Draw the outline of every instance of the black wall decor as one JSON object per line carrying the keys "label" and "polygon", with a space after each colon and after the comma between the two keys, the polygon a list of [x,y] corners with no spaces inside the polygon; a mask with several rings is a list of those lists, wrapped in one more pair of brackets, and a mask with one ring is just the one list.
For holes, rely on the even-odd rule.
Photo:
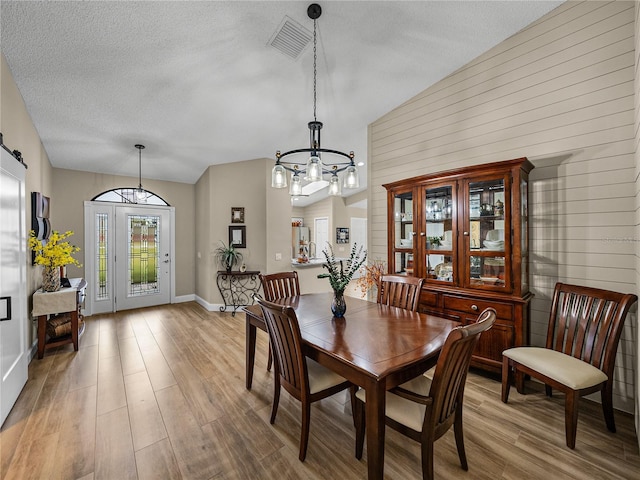
{"label": "black wall decor", "polygon": [[39,240],[48,240],[51,232],[51,227],[49,218],[50,204],[50,199],[39,192],[32,192],[31,196],[32,224],[32,229],[35,233],[36,238]]}

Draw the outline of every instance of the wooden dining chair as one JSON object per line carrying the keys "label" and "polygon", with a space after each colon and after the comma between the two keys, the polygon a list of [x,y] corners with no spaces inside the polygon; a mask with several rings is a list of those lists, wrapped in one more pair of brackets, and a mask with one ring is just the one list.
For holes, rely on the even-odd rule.
{"label": "wooden dining chair", "polygon": [[262,285],[264,296],[267,301],[272,301],[281,298],[300,295],[300,288],[297,271],[288,271],[286,272],[282,272],[270,274],[260,274],[259,277]]}
{"label": "wooden dining chair", "polygon": [[[310,416],[310,404],[353,386],[345,378],[319,364],[313,360],[305,357],[300,330],[295,311],[292,307],[279,305],[260,299],[258,301],[261,308],[267,328],[275,359],[274,396],[270,424],[274,424],[278,408],[281,386],[302,404],[302,429],[301,433],[299,459],[304,462],[306,455],[309,436]],[[352,389],[352,405],[354,389]]]}
{"label": "wooden dining chair", "polygon": [[[277,299],[282,298],[301,295],[297,271],[289,271],[270,274],[259,274],[260,279],[264,295],[266,300],[271,302]],[[269,344],[268,354],[267,371],[270,371],[273,359],[272,354],[271,347]]]}
{"label": "wooden dining chair", "polygon": [[417,312],[419,303],[422,286],[424,282],[423,278],[409,276],[389,275],[383,275],[379,280],[377,302]]}
{"label": "wooden dining chair", "polygon": [[548,326],[545,348],[529,346],[508,349],[503,352],[502,385],[502,402],[507,403],[511,384],[515,375],[529,375],[545,383],[545,394],[550,397],[554,388],[565,394],[565,428],[566,446],[575,449],[579,397],[600,391],[604,416],[607,427],[611,432],[616,432],[612,398],[615,358],[620,337],[627,313],[638,297],[632,294],[624,294],[602,289],[558,283],[555,287]]}
{"label": "wooden dining chair", "polygon": [[[433,455],[434,442],[445,434],[453,424],[458,454],[462,468],[466,471],[468,467],[464,445],[462,409],[465,383],[473,352],[481,333],[491,328],[496,319],[496,311],[492,308],[487,308],[479,316],[476,323],[454,328],[447,337],[440,353],[432,379],[421,375],[387,392],[385,416],[387,425],[421,444],[423,479],[434,479]],[[365,429],[364,407],[366,400],[366,391],[361,389],[357,391],[353,410],[356,429],[356,458],[362,458]]]}

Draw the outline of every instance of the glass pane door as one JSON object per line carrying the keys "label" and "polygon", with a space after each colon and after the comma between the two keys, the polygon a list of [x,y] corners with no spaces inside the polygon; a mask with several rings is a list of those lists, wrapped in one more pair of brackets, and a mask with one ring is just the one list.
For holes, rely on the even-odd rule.
{"label": "glass pane door", "polygon": [[453,220],[455,216],[455,206],[453,194],[453,188],[450,184],[426,189],[425,194],[425,240],[424,244],[426,255],[426,278],[451,283],[455,281],[456,273],[453,268],[455,251],[457,247],[456,232]]}
{"label": "glass pane door", "polygon": [[393,244],[394,253],[392,261],[393,265],[389,265],[389,272],[396,274],[414,275],[414,269],[413,258],[414,238],[413,217],[414,213],[413,206],[413,196],[412,191],[394,194],[393,201]]}
{"label": "glass pane door", "polygon": [[510,232],[506,214],[505,182],[504,178],[499,178],[468,183],[467,213],[468,223],[466,228],[469,238],[468,277],[466,283],[475,287],[504,288],[507,283],[505,262],[509,245]]}

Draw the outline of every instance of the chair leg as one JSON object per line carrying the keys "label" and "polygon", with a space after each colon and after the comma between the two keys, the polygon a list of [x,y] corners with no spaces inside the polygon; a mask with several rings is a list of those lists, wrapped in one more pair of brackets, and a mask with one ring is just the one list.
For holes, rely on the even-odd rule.
{"label": "chair leg", "polygon": [[350,401],[352,414],[353,424],[354,422],[354,427],[357,428],[355,413],[356,403],[357,399],[355,395],[358,390],[359,386],[353,385],[349,388],[350,397]]}
{"label": "chair leg", "polygon": [[270,343],[269,342],[268,349],[268,354],[267,371],[270,371],[272,366],[273,360],[272,352]]}
{"label": "chair leg", "polygon": [[422,441],[422,460],[423,480],[434,480],[434,468],[433,459],[434,441],[431,431],[430,437]]}
{"label": "chair leg", "polygon": [[552,389],[550,385],[545,384],[545,392],[546,396],[551,398],[552,396]]}
{"label": "chair leg", "polygon": [[355,455],[358,460],[362,459],[365,430],[366,426],[365,422],[364,407],[364,403],[360,400],[356,398],[353,407],[352,405],[354,423],[356,431],[356,446]]}
{"label": "chair leg", "polygon": [[575,449],[578,414],[578,406],[579,396],[577,391],[573,391],[565,394],[565,427],[566,443],[569,448]]}
{"label": "chair leg", "polygon": [[512,374],[510,363],[510,359],[503,355],[502,376],[502,391],[501,398],[503,403],[507,403],[511,386]]}
{"label": "chair leg", "polygon": [[468,466],[464,444],[462,406],[460,405],[456,410],[456,417],[454,421],[454,431],[457,449],[462,469],[468,472]]}
{"label": "chair leg", "polygon": [[605,420],[608,430],[614,433],[616,432],[613,404],[612,397],[612,383],[610,380],[605,383],[601,392],[601,398],[604,416]]}
{"label": "chair leg", "polygon": [[300,447],[299,460],[303,462],[305,460],[306,456],[307,449],[309,437],[310,417],[310,402],[307,401],[302,403],[302,426],[300,443]]}
{"label": "chair leg", "polygon": [[280,395],[280,381],[279,374],[277,371],[274,377],[274,396],[270,421],[272,425],[275,421],[276,416],[278,408]]}

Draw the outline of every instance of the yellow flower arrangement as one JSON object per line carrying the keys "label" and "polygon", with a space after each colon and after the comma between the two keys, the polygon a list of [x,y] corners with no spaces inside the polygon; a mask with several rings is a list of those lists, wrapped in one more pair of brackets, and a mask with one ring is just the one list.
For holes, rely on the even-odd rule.
{"label": "yellow flower arrangement", "polygon": [[62,233],[54,230],[45,244],[36,238],[33,229],[28,240],[29,248],[36,253],[34,262],[39,265],[54,268],[69,265],[83,266],[71,255],[81,250],[80,248],[69,243],[66,239],[74,234],[73,230]]}

